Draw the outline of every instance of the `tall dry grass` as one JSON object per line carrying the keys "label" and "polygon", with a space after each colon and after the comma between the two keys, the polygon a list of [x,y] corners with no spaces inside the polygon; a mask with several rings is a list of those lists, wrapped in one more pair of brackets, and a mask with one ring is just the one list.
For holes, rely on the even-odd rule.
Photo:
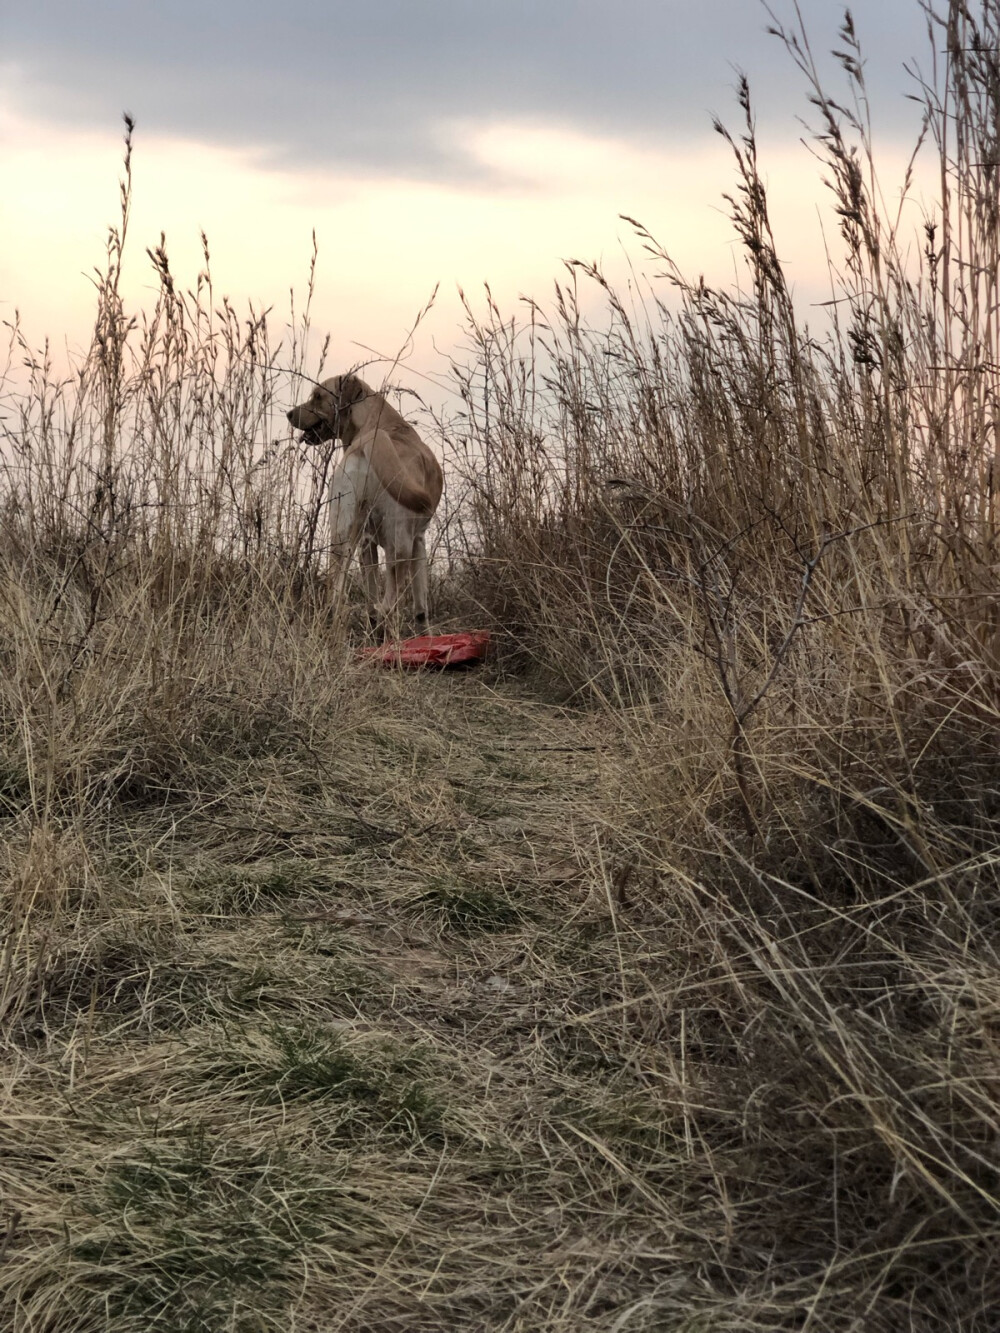
{"label": "tall dry grass", "polygon": [[92,343],[68,372],[56,370],[48,347],[32,349],[16,321],[9,326],[7,388],[0,455],[0,632],[3,800],[9,855],[34,887],[6,898],[0,1009],[9,1023],[36,1005],[47,950],[60,936],[45,914],[61,915],[60,874],[44,868],[64,843],[81,851],[123,807],[168,807],[181,795],[209,798],[222,779],[218,765],[268,747],[304,744],[315,728],[335,724],[344,657],[342,632],[330,609],[325,569],[324,485],[334,449],[301,451],[283,416],[302,379],[309,329],[309,302],[274,343],[265,311],[240,311],[213,290],[208,243],[203,236],[204,265],[191,292],[175,284],[163,239],[148,255],[159,284],[152,311],[129,313],[120,291],[131,209],[132,123],[127,117],[120,220],[109,232],[104,265],[95,271],[96,309]]}
{"label": "tall dry grass", "polygon": [[[836,46],[845,88],[828,91],[802,27],[773,28],[803,79],[814,119],[813,143],[840,228],[827,328],[805,326],[778,255],[746,80],[739,82],[740,134],[715,126],[732,148],[737,182],[729,208],[747,266],[743,291],[688,282],[645,226],[631,224],[674,296],[620,297],[593,266],[573,264],[548,310],[533,302],[522,317],[468,307],[469,359],[454,370],[464,409],[455,422],[455,467],[466,467],[468,596],[508,639],[512,660],[528,664],[565,698],[613,710],[633,755],[619,813],[607,830],[648,904],[666,901],[684,928],[675,968],[686,980],[634,1000],[669,1002],[676,1017],[669,1055],[698,1085],[692,1154],[731,1205],[732,1228],[718,1274],[738,1272],[758,1327],[989,1328],[998,1316],[995,1252],[1000,1218],[995,1023],[1000,987],[997,918],[1000,825],[997,451],[1000,446],[1000,188],[1000,7],[952,2],[944,12],[925,4],[931,66],[916,88],[924,110],[918,152],[937,151],[940,197],[916,228],[912,160],[897,204],[879,174],[859,40],[848,14]],[[581,283],[604,290],[605,320],[585,321]]]}

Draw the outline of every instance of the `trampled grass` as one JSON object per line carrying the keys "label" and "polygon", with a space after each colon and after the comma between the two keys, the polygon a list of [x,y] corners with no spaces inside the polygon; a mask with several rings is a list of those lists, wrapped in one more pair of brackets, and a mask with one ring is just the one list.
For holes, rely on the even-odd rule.
{"label": "trampled grass", "polygon": [[[989,1],[928,16],[941,59],[923,98],[949,190],[915,246],[884,199],[867,125],[863,69],[849,20],[840,37],[846,89],[833,98],[817,83],[805,33],[781,34],[808,87],[841,228],[833,323],[823,334],[804,329],[777,257],[745,86],[731,213],[748,261],[746,292],[688,283],[646,230],[636,231],[673,283],[672,301],[624,302],[595,270],[577,265],[548,310],[532,302],[521,324],[493,306],[470,316],[471,363],[454,368],[463,408],[442,432],[452,503],[437,573],[439,609],[495,631],[498,657],[478,676],[381,674],[352,662],[351,609],[331,605],[321,512],[328,458],[304,454],[280,425],[286,369],[304,373],[302,327],[282,353],[263,319],[216,303],[208,268],[191,294],[177,291],[163,247],[152,255],[162,288],[156,309],[134,320],[117,295],[130,196],[110,245],[93,349],[66,382],[12,333],[31,383],[8,407],[0,469],[0,861],[2,1062],[0,1188],[0,1313],[15,1332],[438,1330],[991,1333],[1000,1321],[998,1091],[1000,791],[996,553],[999,9]],[[605,292],[606,322],[587,326],[574,285],[589,280]]]}

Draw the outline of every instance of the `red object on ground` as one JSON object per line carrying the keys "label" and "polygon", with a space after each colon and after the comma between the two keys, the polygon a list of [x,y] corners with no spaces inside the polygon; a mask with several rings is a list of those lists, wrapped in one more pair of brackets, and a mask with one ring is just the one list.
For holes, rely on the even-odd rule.
{"label": "red object on ground", "polygon": [[362,649],[358,655],[359,660],[367,661],[379,666],[412,668],[431,667],[453,667],[469,665],[484,659],[490,640],[490,632],[480,631],[442,635],[425,635]]}

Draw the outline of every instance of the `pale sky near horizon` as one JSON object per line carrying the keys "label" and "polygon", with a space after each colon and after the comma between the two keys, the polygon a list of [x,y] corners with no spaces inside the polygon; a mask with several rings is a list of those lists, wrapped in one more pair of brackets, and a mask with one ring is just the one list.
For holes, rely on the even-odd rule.
{"label": "pale sky near horizon", "polygon": [[[116,221],[123,109],[135,116],[134,203],[125,276],[130,309],[153,304],[153,277],[145,252],[164,231],[178,285],[191,286],[201,265],[199,233],[208,232],[217,296],[274,308],[279,326],[288,309],[288,289],[304,292],[314,229],[319,244],[314,344],[331,333],[330,372],[362,358],[361,344],[394,355],[437,282],[442,295],[417,334],[409,364],[415,373],[438,370],[458,337],[458,285],[476,301],[485,281],[509,310],[523,292],[546,302],[564,259],[598,260],[619,279],[642,257],[619,213],[639,217],[691,276],[728,283],[738,262],[721,196],[734,184],[729,151],[711,127],[714,113],[737,132],[736,70],[747,72],[755,102],[764,170],[772,190],[779,249],[798,291],[819,301],[827,292],[818,208],[821,169],[801,141],[809,93],[757,0],[616,0],[367,0],[288,0],[282,5],[214,0],[177,0],[166,9],[145,0],[0,0],[0,154],[5,190],[0,205],[0,318],[10,320],[17,307],[31,341],[79,347],[89,339],[94,294],[86,275],[102,262],[107,225]],[[851,8],[867,61],[866,72],[886,180],[899,182],[920,123],[904,61],[929,69],[930,46],[920,0],[859,0]],[[836,45],[845,7],[830,0],[800,0],[806,29],[836,94],[845,86],[827,52]],[[794,24],[795,0],[772,0],[775,17]]]}

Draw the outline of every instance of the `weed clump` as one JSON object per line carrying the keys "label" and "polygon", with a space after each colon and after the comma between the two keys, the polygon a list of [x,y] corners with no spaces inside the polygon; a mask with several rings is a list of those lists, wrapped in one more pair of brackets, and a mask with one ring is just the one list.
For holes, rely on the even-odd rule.
{"label": "weed clump", "polygon": [[508,930],[525,920],[526,913],[509,895],[481,885],[440,883],[430,888],[418,896],[415,904],[423,915],[438,920],[445,929],[460,934],[487,933]]}

